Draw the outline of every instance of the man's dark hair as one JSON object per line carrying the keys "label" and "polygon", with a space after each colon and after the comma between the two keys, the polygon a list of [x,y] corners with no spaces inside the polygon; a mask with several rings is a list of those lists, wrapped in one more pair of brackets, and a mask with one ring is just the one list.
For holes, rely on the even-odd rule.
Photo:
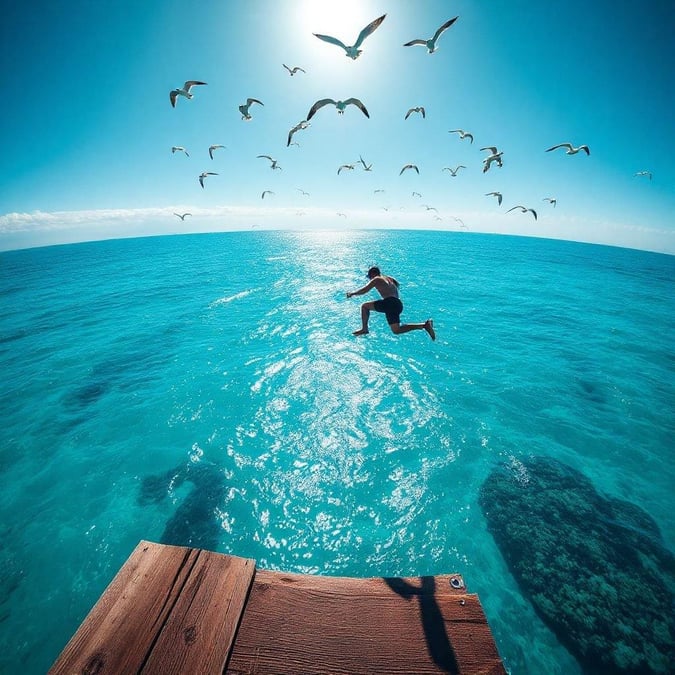
{"label": "man's dark hair", "polygon": [[379,267],[375,266],[373,266],[368,270],[367,275],[369,279],[371,279],[376,276],[380,276],[381,274]]}

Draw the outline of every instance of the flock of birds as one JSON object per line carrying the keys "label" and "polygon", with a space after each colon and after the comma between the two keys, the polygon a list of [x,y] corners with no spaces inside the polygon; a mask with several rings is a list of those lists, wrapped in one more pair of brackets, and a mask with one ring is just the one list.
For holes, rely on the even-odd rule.
{"label": "flock of birds", "polygon": [[[339,115],[344,114],[348,106],[353,106],[369,119],[370,115],[364,103],[358,98],[351,97],[343,100],[328,98],[319,99],[310,108],[305,118],[292,127],[288,133],[286,146],[299,145],[292,137],[298,132],[307,129],[310,125],[310,121],[318,111],[327,106],[335,107]],[[353,45],[348,45],[334,36],[312,33],[316,38],[344,50],[346,57],[356,61],[363,52],[361,48],[364,42],[382,23],[387,16],[384,14],[371,22],[360,31]],[[438,48],[438,41],[442,34],[454,24],[459,17],[455,16],[442,24],[435,32],[433,36],[427,39],[415,39],[405,43],[403,47],[416,46],[424,46],[429,54],[435,53]],[[169,96],[171,105],[174,109],[180,96],[190,101],[194,96],[192,89],[208,84],[198,80],[187,80],[182,87],[171,90]],[[503,166],[503,152],[495,146],[486,146],[479,149],[488,153],[483,160],[483,173],[487,173],[493,165],[499,168]],[[551,146],[546,152],[564,149],[567,155],[575,155],[581,152],[590,155],[589,145],[575,146],[567,141]],[[244,104],[238,106],[242,121],[251,121],[253,117],[250,110],[253,105],[265,106],[259,99],[249,97]],[[372,171],[372,164],[367,164],[360,155],[358,162],[343,164],[337,170],[338,175],[343,171],[352,171],[359,163],[364,171]],[[536,209],[518,203],[505,212],[517,211],[531,214],[536,221],[538,217]],[[468,139],[472,145],[474,141],[473,133],[462,129],[452,129],[447,133],[458,134],[460,140]],[[422,106],[410,107],[405,115],[405,121],[413,114],[419,114],[422,118],[426,118],[426,109]],[[271,170],[282,170],[277,159],[265,154],[256,157],[269,160]],[[306,72],[303,68],[296,66],[290,67],[283,62],[282,67],[287,70],[290,76]],[[452,177],[456,177],[461,169],[466,169],[465,164],[454,167],[443,167],[443,171],[448,171]],[[419,174],[419,166],[409,163],[400,168],[399,176],[408,171],[414,171]],[[205,171],[198,176],[199,184],[204,188],[206,179],[210,176],[219,175],[215,172]],[[221,144],[213,144],[208,149],[209,156],[213,161],[214,151],[227,147]],[[496,198],[500,207],[504,197],[501,192],[493,191],[484,194]],[[188,152],[183,146],[172,146],[172,153],[181,152],[190,157]],[[557,203],[556,197],[546,197],[542,200],[555,207]],[[643,176],[652,179],[651,171],[638,171],[634,176]],[[264,190],[261,194],[261,199],[276,194],[270,190]],[[183,222],[191,213],[175,214]],[[429,210],[437,211],[434,207],[423,205]],[[297,188],[305,197],[310,194]],[[421,193],[413,192],[413,196],[421,197]],[[460,218],[453,218],[465,227]],[[378,188],[375,193],[385,192]],[[346,217],[344,213],[336,214]]]}

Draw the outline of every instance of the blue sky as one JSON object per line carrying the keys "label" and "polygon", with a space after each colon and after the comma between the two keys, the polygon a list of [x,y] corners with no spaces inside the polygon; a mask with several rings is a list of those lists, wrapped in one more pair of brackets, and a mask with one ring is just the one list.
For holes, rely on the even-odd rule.
{"label": "blue sky", "polygon": [[[0,168],[0,249],[124,236],[237,229],[429,228],[564,238],[675,253],[675,170],[670,154],[675,141],[672,22],[675,16],[672,0],[535,2],[523,0],[298,0],[97,2],[74,0],[69,3],[12,4],[5,7],[0,37],[3,71],[3,144]],[[308,129],[295,134],[300,146],[285,147],[289,128],[305,118],[316,99],[358,97],[370,112],[369,120],[352,105],[340,116],[332,105],[317,111]],[[315,38],[313,32],[333,35],[351,45],[361,29],[383,13],[386,20],[363,44],[363,54],[354,62],[339,48]],[[441,37],[434,55],[419,46],[403,47],[404,41],[428,37],[453,15],[460,18]],[[191,78],[208,82],[171,108],[168,92]],[[503,165],[482,173],[483,147],[495,145],[503,152]],[[589,145],[591,155],[544,151],[561,141]],[[265,104],[251,107],[252,121],[243,121],[237,107],[251,96]],[[340,165],[358,162],[361,155],[374,169],[336,172]],[[447,130],[463,127],[475,136],[473,145]],[[539,219],[507,208],[521,204],[536,210]],[[274,172],[260,154],[274,156],[283,170]],[[207,147],[216,142],[227,146],[210,160]],[[426,116],[404,116],[413,106],[425,106]],[[197,178],[202,171],[216,171],[201,189]],[[398,173],[407,162],[418,165],[420,173]],[[171,153],[172,145],[186,146],[191,157]],[[291,77],[282,63],[307,70]],[[442,167],[467,166],[454,177]],[[502,205],[484,193],[501,191]],[[192,212],[182,223],[173,213]],[[636,172],[651,171],[652,181]],[[543,200],[554,196],[556,207]]]}

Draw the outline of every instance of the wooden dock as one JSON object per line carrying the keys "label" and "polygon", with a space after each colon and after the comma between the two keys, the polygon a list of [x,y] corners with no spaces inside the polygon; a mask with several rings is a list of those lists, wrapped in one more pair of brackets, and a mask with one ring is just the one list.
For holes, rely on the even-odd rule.
{"label": "wooden dock", "polygon": [[257,569],[253,560],[195,549],[141,541],[87,616],[49,671],[51,675],[188,674],[310,674],[357,673],[399,675],[419,673],[444,673],[497,675],[506,674],[477,595],[467,593],[460,575],[408,578],[352,578],[288,574]]}

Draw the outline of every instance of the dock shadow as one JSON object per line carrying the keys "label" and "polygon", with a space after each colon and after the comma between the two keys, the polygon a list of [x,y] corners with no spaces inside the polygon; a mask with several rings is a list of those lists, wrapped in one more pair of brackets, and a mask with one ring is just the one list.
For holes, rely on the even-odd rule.
{"label": "dock shadow", "polygon": [[390,588],[404,599],[409,600],[416,596],[419,603],[423,629],[429,653],[435,664],[447,673],[458,674],[459,668],[454,650],[446,630],[442,614],[435,597],[436,581],[433,576],[422,576],[421,581],[421,586],[414,586],[400,577],[388,578],[382,578]]}

